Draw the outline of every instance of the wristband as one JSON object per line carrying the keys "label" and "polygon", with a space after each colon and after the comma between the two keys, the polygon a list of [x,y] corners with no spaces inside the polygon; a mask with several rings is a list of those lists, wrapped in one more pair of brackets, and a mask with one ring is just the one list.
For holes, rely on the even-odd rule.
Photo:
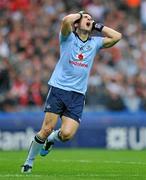
{"label": "wristband", "polygon": [[80,16],[79,20],[82,19],[82,18],[84,11],[81,11],[77,13],[81,15]]}
{"label": "wristband", "polygon": [[82,19],[82,14],[80,12],[77,14],[80,14],[80,16],[79,20]]}
{"label": "wristband", "polygon": [[100,32],[101,32],[104,26],[103,24],[99,23],[93,22],[93,25],[92,30],[96,30]]}

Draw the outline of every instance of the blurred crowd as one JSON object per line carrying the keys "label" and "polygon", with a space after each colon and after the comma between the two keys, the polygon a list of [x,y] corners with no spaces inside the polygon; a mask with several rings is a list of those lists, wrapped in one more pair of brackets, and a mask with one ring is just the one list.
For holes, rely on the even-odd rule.
{"label": "blurred crowd", "polygon": [[101,50],[99,54],[96,56],[89,80],[88,90],[86,96],[86,107],[98,110],[108,110],[117,111],[126,110],[131,111],[146,110],[146,12],[146,0],[108,0],[71,0],[73,1],[65,0],[1,0],[0,3],[0,111],[4,111],[8,112],[13,111],[22,111],[30,108],[36,110],[43,107],[48,90],[48,86],[47,83],[58,60],[59,56],[59,46],[58,37],[61,19],[67,14],[77,12],[81,10],[86,10],[93,16],[96,21],[101,22],[110,27],[122,33],[123,39],[115,46],[111,48]]}

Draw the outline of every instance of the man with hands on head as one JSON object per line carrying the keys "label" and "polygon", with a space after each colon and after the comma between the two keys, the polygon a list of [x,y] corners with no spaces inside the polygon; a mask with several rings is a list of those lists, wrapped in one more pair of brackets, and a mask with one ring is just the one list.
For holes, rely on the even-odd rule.
{"label": "man with hands on head", "polygon": [[[85,98],[85,94],[87,89],[87,85],[90,72],[95,57],[101,48],[107,48],[111,47],[117,43],[121,39],[122,35],[118,32],[100,23],[97,23],[93,20],[91,15],[83,11],[78,12],[80,13],[72,14],[67,15],[63,18],[61,24],[61,28],[59,36],[60,48],[60,57],[58,62],[48,83],[50,87],[46,101],[44,110],[45,114],[44,120],[42,126],[40,130],[35,136],[31,144],[27,158],[23,166],[22,167],[21,172],[26,173],[30,173],[33,166],[34,160],[39,152],[41,156],[45,156],[49,153],[53,146],[55,141],[59,141],[64,142],[70,140],[75,134],[78,128],[81,121],[81,117],[84,105]],[[98,31],[102,33],[103,37],[95,36],[91,36],[91,32],[94,30]],[[61,121],[61,126],[58,130],[54,130],[59,117],[60,115]]]}

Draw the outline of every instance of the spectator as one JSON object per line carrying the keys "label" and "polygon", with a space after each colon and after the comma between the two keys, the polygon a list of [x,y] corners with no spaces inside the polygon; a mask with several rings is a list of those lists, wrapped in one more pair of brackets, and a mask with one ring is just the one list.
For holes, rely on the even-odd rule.
{"label": "spectator", "polygon": [[9,56],[9,48],[7,43],[4,39],[4,38],[0,32],[0,57],[5,58]]}
{"label": "spectator", "polygon": [[123,100],[121,95],[123,94],[123,88],[120,86],[115,82],[112,82],[106,85],[108,86],[106,86],[107,90],[106,105],[107,109],[114,111],[121,111],[125,109],[124,101]]}
{"label": "spectator", "polygon": [[8,66],[6,62],[4,63],[5,62],[1,63],[0,64],[0,95],[8,92],[10,88],[10,77],[9,70]]}
{"label": "spectator", "polygon": [[144,29],[146,30],[146,12],[145,14],[146,10],[146,0],[142,0],[141,3],[140,16],[142,24]]}
{"label": "spectator", "polygon": [[91,3],[87,4],[86,8],[85,6],[87,12],[89,12],[93,17],[96,21],[103,21],[105,10],[106,12],[106,7],[104,5],[101,0],[92,0]]}
{"label": "spectator", "polygon": [[125,0],[114,1],[88,0],[73,1],[61,0],[36,0],[32,1],[28,0],[16,0],[12,1],[8,0],[2,0],[0,3],[0,83],[0,106],[3,111],[11,111],[24,110],[31,106],[32,107],[41,107],[48,90],[46,83],[54,68],[59,55],[59,49],[57,37],[59,33],[58,30],[61,22],[60,21],[67,13],[75,12],[82,8],[89,11],[97,21],[103,21],[107,26],[112,27],[118,30],[123,34],[123,38],[118,45],[111,48],[107,51],[102,50],[95,60],[89,80],[89,89],[88,87],[86,106],[94,108],[98,110],[104,110],[108,109],[117,110],[122,110],[126,108],[131,111],[136,111],[140,109],[146,110],[145,106],[146,98],[145,92],[146,82],[146,77],[145,73],[146,69],[146,35],[145,31],[146,23],[145,8],[146,4],[146,0],[139,1]]}

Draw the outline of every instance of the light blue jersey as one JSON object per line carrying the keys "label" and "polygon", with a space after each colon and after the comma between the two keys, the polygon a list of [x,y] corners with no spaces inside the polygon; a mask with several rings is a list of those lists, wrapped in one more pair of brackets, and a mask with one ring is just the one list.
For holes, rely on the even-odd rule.
{"label": "light blue jersey", "polygon": [[72,32],[66,37],[65,37],[60,33],[59,41],[60,39],[60,58],[51,77],[51,78],[48,83],[50,85],[64,90],[71,91],[79,92],[80,93],[85,94],[85,93],[87,89],[88,80],[93,61],[97,53],[103,46],[103,38],[101,37],[90,37],[87,41],[83,42],[78,36],[78,35]]}

